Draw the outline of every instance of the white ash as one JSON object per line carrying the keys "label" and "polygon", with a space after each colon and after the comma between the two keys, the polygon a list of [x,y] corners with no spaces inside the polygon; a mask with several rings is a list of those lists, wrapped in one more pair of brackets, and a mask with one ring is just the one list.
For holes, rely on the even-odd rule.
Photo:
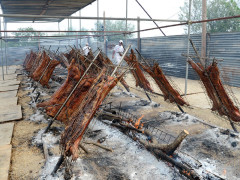
{"label": "white ash", "polygon": [[217,171],[217,166],[218,162],[214,160],[206,158],[207,159],[203,159],[197,160],[196,158],[192,157],[185,153],[179,152],[177,154],[176,161],[180,162],[184,164],[186,164],[193,168],[193,171],[194,169],[196,173],[200,175],[200,177],[212,180],[219,180],[221,179],[217,177],[225,178],[225,177],[220,175]]}
{"label": "white ash", "polygon": [[[176,178],[176,174],[174,173],[173,169],[166,165],[163,161],[159,161],[149,152],[144,148],[140,148],[139,144],[120,132],[118,129],[112,128],[100,122],[98,120],[92,130],[100,129],[104,129],[104,132],[108,137],[103,144],[104,145],[112,148],[114,152],[110,153],[104,153],[101,157],[105,156],[106,157],[111,158],[112,161],[117,163],[116,168],[124,174],[128,175],[129,179],[137,179],[141,180],[150,179],[154,180],[161,179],[172,179]],[[182,177],[178,176],[177,179],[182,179]]]}
{"label": "white ash", "polygon": [[123,91],[123,94],[130,96],[131,97],[138,98],[140,97],[135,94],[131,92]]}
{"label": "white ash", "polygon": [[88,168],[86,164],[82,159],[78,158],[73,164],[74,167],[77,167],[78,170],[75,170],[73,175],[72,179],[83,180],[94,180],[97,178],[94,175],[89,172],[88,173]]}
{"label": "white ash", "polygon": [[119,92],[113,92],[112,91],[111,96],[116,97],[129,97],[138,98],[140,97],[135,94],[130,92],[125,91],[121,91]]}
{"label": "white ash", "polygon": [[128,112],[137,111],[140,109],[150,109],[155,108],[160,106],[161,105],[155,102],[151,102],[147,100],[141,99],[140,100],[126,101],[122,102],[121,105],[121,110]]}
{"label": "white ash", "polygon": [[62,169],[59,171],[53,176],[51,174],[54,169],[54,168],[57,163],[59,159],[59,156],[56,156],[52,157],[48,158],[48,159],[45,164],[41,172],[41,174],[39,178],[41,180],[64,180],[64,178],[63,169]]}
{"label": "white ash", "polygon": [[36,122],[47,123],[48,122],[47,119],[46,119],[44,114],[41,114],[43,113],[39,110],[37,110],[34,114],[30,116],[30,120]]}
{"label": "white ash", "polygon": [[170,123],[172,124],[176,123],[179,124],[179,122],[183,122],[186,126],[187,125],[193,124],[198,122],[198,119],[195,117],[186,113],[176,112],[169,111],[159,112],[159,118],[160,116],[161,120],[165,120],[162,122],[166,123]]}
{"label": "white ash", "polygon": [[[221,130],[218,128],[212,128],[214,129],[209,129],[204,132],[205,133],[200,134],[200,138],[201,136],[204,140],[206,138],[213,143],[218,144],[232,150],[236,149],[240,150],[240,142],[239,133],[237,133],[229,132],[229,134],[223,133],[223,130]],[[236,146],[234,148],[233,143],[236,142]]]}
{"label": "white ash", "polygon": [[60,135],[54,135],[53,132],[43,133],[45,129],[41,129],[43,130],[38,131],[36,135],[32,138],[32,143],[33,145],[37,145],[45,143],[47,146],[48,147],[52,147],[57,144],[59,143]]}
{"label": "white ash", "polygon": [[[217,128],[209,129],[200,134],[187,138],[187,141],[183,142],[180,150],[186,152],[197,159],[202,165],[202,167],[194,169],[204,177],[208,177],[210,172],[219,176],[223,178],[229,179],[233,180],[238,179],[236,174],[234,177],[234,168],[230,165],[223,165],[221,161],[226,161],[227,158],[229,162],[233,161],[240,156],[240,141],[239,134],[231,132],[227,133],[228,131]],[[226,174],[222,173],[227,169]],[[180,157],[183,158],[183,156]]]}
{"label": "white ash", "polygon": [[[45,164],[40,172],[39,179],[44,180],[64,180],[64,168],[60,169],[53,177],[51,174],[53,170],[59,159],[59,156],[57,155],[49,155],[45,163]],[[52,132],[51,131],[47,133],[43,134],[44,130],[45,129],[41,130],[40,130],[32,140],[32,144],[38,146],[45,144],[48,149],[52,148],[53,147],[59,146],[59,144],[60,134],[56,135]]]}

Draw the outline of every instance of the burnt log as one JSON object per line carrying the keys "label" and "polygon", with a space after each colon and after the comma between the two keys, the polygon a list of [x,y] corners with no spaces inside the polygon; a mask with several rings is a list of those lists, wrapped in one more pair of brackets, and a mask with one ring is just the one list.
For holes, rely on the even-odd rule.
{"label": "burnt log", "polygon": [[145,134],[148,136],[150,136],[153,142],[154,143],[150,143],[148,142],[143,140],[139,140],[139,142],[145,146],[147,148],[155,149],[159,149],[166,153],[168,155],[172,155],[177,148],[178,148],[181,143],[186,137],[189,133],[187,132],[189,131],[183,130],[173,142],[169,144],[160,144],[154,139],[152,135],[149,131],[145,130],[144,133]]}

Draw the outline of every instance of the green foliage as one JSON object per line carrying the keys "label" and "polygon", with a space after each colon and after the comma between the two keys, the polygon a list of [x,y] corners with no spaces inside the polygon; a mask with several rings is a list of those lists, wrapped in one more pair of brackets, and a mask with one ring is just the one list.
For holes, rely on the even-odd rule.
{"label": "green foliage", "polygon": [[[106,20],[105,23],[105,31],[126,31],[126,21],[114,21]],[[107,36],[107,40],[110,41],[115,41],[120,39],[124,39],[125,37],[122,33],[121,35]],[[97,21],[95,24],[95,28],[91,30],[95,31],[94,30],[102,31],[104,30],[104,26],[103,22],[99,22],[99,26],[97,28]],[[136,28],[135,27],[133,24],[129,23],[128,22],[127,26],[128,31],[132,31]],[[104,36],[101,36],[105,33],[93,33],[93,34],[98,35],[100,35],[100,37],[97,39],[102,42],[104,40]],[[135,35],[131,34],[129,34],[128,33],[127,38],[131,38]],[[110,34],[112,33],[107,33]],[[115,32],[114,34],[116,34]]]}
{"label": "green foliage", "polygon": [[[238,6],[237,2],[234,0],[207,0],[207,19],[211,19],[218,18],[222,17],[235,16],[240,14],[240,9]],[[229,19],[225,20],[208,22],[207,25],[207,32],[211,33],[220,32],[236,32],[240,31],[240,21],[239,17],[234,19]],[[191,20],[193,21],[202,19],[202,0],[193,0]],[[185,1],[184,5],[180,8],[180,12],[179,16],[180,20],[184,20],[188,19],[189,11],[188,1]],[[195,24],[191,26],[191,33],[201,33],[201,23],[199,24]],[[187,30],[186,28],[185,31]]]}
{"label": "green foliage", "polygon": [[[14,32],[12,33],[17,39],[19,36],[19,42],[15,43],[11,42],[8,43],[10,47],[11,46],[27,46],[36,45],[38,40],[38,36],[43,36],[46,34],[41,32],[40,33],[38,32]],[[29,27],[25,28],[19,28],[16,30],[21,31],[35,31],[32,27]]]}

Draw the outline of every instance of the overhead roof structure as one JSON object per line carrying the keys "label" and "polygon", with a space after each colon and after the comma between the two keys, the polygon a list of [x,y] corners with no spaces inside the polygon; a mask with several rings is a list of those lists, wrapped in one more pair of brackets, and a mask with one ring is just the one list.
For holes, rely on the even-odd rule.
{"label": "overhead roof structure", "polygon": [[[59,16],[69,16],[81,9],[92,3],[97,0],[0,0],[3,13],[4,14],[14,14],[31,15],[42,16],[40,15]],[[5,22],[29,21],[34,22],[59,22],[63,20],[63,18],[45,18],[15,17],[5,17]]]}

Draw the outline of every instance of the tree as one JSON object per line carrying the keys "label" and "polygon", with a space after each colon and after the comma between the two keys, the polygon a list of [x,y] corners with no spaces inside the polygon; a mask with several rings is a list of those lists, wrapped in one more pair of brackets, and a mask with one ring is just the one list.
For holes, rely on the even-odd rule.
{"label": "tree", "polygon": [[[125,21],[114,21],[106,20],[105,23],[105,31],[126,31],[126,26]],[[109,41],[113,41],[121,39],[123,39],[126,37],[122,34],[118,35],[110,36],[107,36],[107,40]],[[95,28],[92,30],[104,31],[104,26],[103,22],[99,22],[99,26],[97,28],[97,21],[95,24]],[[128,22],[127,26],[128,31],[132,31],[136,28],[135,27],[133,24],[129,23]],[[93,34],[97,35],[101,35],[100,36],[98,39],[99,41],[103,41],[104,40],[104,36],[101,36],[104,33],[93,33]],[[129,34],[128,33],[127,38],[131,38],[135,35],[131,34]],[[106,34],[110,34],[112,33],[108,33]]]}
{"label": "tree", "polygon": [[[20,41],[18,43],[12,44],[8,43],[12,46],[15,46],[36,45],[38,40],[38,36],[44,36],[45,34],[46,33],[38,32],[33,32],[35,31],[32,27],[29,27],[25,28],[19,28],[16,30],[21,31],[26,31],[24,32],[15,32],[11,33],[17,38],[19,38]],[[33,31],[31,32],[26,32],[28,31]]]}
{"label": "tree", "polygon": [[32,32],[13,32],[12,34],[17,37],[22,37],[24,38],[25,36],[25,39],[34,39],[34,37],[41,36],[45,35],[45,33],[39,32],[33,32],[35,31],[32,27],[29,27],[25,28],[19,28],[16,30],[21,31],[34,31]]}
{"label": "tree", "polygon": [[[240,14],[240,10],[238,6],[239,1],[231,0],[208,0],[207,3],[207,19],[210,19],[224,17],[239,15]],[[235,32],[240,31],[240,22],[239,18],[235,18],[237,19],[229,19],[225,20],[208,22],[207,25],[207,30],[209,33],[222,32]],[[191,16],[191,20],[194,21],[201,20],[202,14],[202,0],[194,0],[193,2]],[[179,18],[180,20],[184,20],[188,19],[188,15],[189,7],[187,0],[184,4],[180,9]],[[191,32],[194,33],[201,33],[201,23],[197,24],[195,24],[191,26]]]}

